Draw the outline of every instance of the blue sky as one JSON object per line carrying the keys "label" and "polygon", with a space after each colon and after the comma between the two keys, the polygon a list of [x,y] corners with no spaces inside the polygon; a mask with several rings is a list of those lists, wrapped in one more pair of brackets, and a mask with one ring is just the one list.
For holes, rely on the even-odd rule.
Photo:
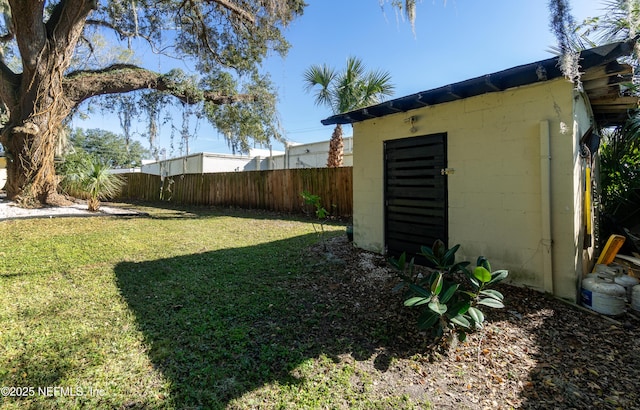
{"label": "blue sky", "polygon": [[[409,24],[389,6],[381,10],[378,0],[307,0],[308,6],[302,16],[285,29],[285,35],[292,46],[286,58],[271,56],[263,67],[277,87],[279,98],[278,109],[286,140],[301,143],[329,140],[332,130],[332,126],[322,126],[321,120],[331,115],[329,109],[314,104],[313,95],[305,93],[302,74],[310,65],[327,63],[340,71],[349,56],[360,57],[368,69],[382,69],[390,72],[395,88],[394,98],[430,89],[520,65],[552,57],[550,50],[556,42],[549,28],[548,0],[446,0],[424,0],[417,5],[417,15],[414,35]],[[230,152],[225,141],[204,119],[198,123],[196,137],[190,141],[190,152]],[[572,12],[577,23],[588,17],[603,14],[603,0],[571,0]],[[117,118],[95,113],[89,122],[76,121],[73,125],[85,128],[101,128],[120,133]],[[160,142],[168,150],[169,126],[164,126]],[[137,130],[142,133],[145,124],[137,124]],[[274,150],[282,149],[282,144],[274,144]],[[347,126],[345,133],[350,136],[352,130]],[[180,127],[180,113],[176,125]]]}

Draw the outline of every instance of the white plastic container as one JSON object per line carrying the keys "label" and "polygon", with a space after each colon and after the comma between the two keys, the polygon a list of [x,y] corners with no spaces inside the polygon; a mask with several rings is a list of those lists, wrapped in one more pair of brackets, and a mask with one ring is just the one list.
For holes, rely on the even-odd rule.
{"label": "white plastic container", "polygon": [[608,265],[607,266],[614,271],[617,276],[624,275],[626,272],[626,270],[624,266],[614,263],[612,263]]}
{"label": "white plastic container", "polygon": [[585,279],[588,278],[596,278],[608,280],[613,280],[615,276],[613,274],[600,271],[602,272],[593,272],[586,274]]}
{"label": "white plastic container", "polygon": [[602,314],[614,316],[623,314],[625,310],[626,296],[625,288],[611,280],[602,279],[597,277],[590,277],[582,280],[581,298],[583,306]]}
{"label": "white plastic container", "polygon": [[640,311],[640,285],[637,285],[632,288],[631,308],[637,311]]}
{"label": "white plastic container", "polygon": [[594,270],[595,273],[605,273],[614,276],[616,275],[616,269],[607,265],[603,264],[596,264]]}
{"label": "white plastic container", "polygon": [[637,279],[628,275],[622,275],[621,276],[617,276],[614,280],[617,284],[621,285],[625,288],[627,301],[631,302],[632,298],[632,290],[634,286],[639,285],[640,281]]}

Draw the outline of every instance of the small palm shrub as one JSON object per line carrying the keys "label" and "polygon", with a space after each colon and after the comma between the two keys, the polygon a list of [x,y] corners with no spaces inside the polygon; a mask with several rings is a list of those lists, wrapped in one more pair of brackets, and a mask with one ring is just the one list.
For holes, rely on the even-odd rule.
{"label": "small palm shrub", "polygon": [[80,197],[87,200],[88,204],[88,210],[94,212],[98,210],[100,206],[100,201],[111,198],[118,194],[124,183],[124,181],[120,175],[111,173],[111,167],[103,162],[94,157],[87,157],[70,165],[65,171],[61,184],[64,190],[71,195]]}
{"label": "small palm shrub", "polygon": [[485,316],[481,308],[502,308],[504,296],[499,291],[490,288],[508,276],[508,271],[502,270],[492,272],[489,261],[483,256],[479,257],[473,270],[468,269],[470,262],[455,262],[455,255],[459,245],[447,250],[442,241],[437,240],[431,248],[422,246],[420,254],[436,266],[427,276],[415,272],[413,259],[407,262],[405,252],[397,259],[391,258],[390,262],[398,271],[402,281],[394,290],[406,290],[405,306],[422,309],[417,324],[420,329],[430,330],[436,339],[448,338],[462,341],[466,339],[467,333],[482,328]]}

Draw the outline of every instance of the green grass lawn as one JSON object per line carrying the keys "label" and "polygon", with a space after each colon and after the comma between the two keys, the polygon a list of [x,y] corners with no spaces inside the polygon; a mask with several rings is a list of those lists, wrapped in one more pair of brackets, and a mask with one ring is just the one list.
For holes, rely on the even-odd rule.
{"label": "green grass lawn", "polygon": [[[349,358],[356,352],[373,348],[364,340],[329,331],[332,320],[344,320],[345,311],[319,296],[318,275],[341,275],[339,267],[321,264],[311,256],[308,248],[319,240],[310,222],[264,214],[194,210],[186,212],[168,209],[146,208],[150,216],[125,218],[105,217],[10,220],[0,222],[0,386],[4,386],[1,409],[145,408],[158,409],[273,408],[376,408],[424,406],[404,396],[374,394],[371,371]],[[344,225],[327,225],[327,235],[344,235]],[[376,336],[384,338],[382,326]]]}

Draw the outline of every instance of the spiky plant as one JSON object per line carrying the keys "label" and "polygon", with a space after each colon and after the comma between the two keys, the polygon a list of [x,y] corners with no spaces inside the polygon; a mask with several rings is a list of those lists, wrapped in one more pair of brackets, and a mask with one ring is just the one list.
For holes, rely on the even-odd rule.
{"label": "spiky plant", "polygon": [[604,214],[613,217],[620,222],[633,226],[640,221],[640,215],[638,211],[640,207],[640,116],[636,115],[631,116],[623,127],[619,127],[604,134],[604,140],[600,150],[600,171],[602,191],[602,210]]}
{"label": "spiky plant", "polygon": [[[354,57],[348,57],[346,68],[341,72],[337,72],[332,68],[326,65],[313,65],[306,70],[304,74],[305,89],[308,93],[316,87],[315,98],[316,104],[330,107],[334,114],[347,112],[380,102],[384,96],[389,96],[393,94],[394,87],[391,83],[390,73],[383,71],[367,71],[361,60]],[[330,145],[330,150],[328,160],[328,167],[342,166],[342,155],[343,142],[341,125],[337,124],[334,130]]]}
{"label": "spiky plant", "polygon": [[[602,213],[604,219],[601,226],[606,227],[606,220],[610,217],[618,223],[631,227],[640,222],[640,155],[640,111],[630,112],[626,123],[614,129],[601,130],[603,137],[603,142],[600,148],[600,177]],[[634,43],[633,54],[622,59],[629,64],[634,68],[633,80],[625,83],[622,92],[636,96],[640,95],[640,89],[638,85],[640,45],[638,41],[640,32],[640,0],[602,0],[603,14],[585,19],[575,30],[582,42],[588,46],[595,46],[620,41],[629,41]],[[605,231],[603,237],[607,237],[610,232]]]}
{"label": "spiky plant", "polygon": [[124,181],[121,176],[110,172],[111,168],[110,166],[94,157],[90,157],[82,160],[66,174],[62,183],[69,193],[84,197],[88,203],[88,210],[94,212],[98,211],[100,206],[100,201],[113,197],[119,193],[124,183]]}
{"label": "spiky plant", "polygon": [[578,26],[577,31],[582,39],[588,40],[589,45],[605,44],[618,41],[623,41],[634,38],[640,33],[640,0],[603,0],[602,5],[603,15],[588,18]]}

